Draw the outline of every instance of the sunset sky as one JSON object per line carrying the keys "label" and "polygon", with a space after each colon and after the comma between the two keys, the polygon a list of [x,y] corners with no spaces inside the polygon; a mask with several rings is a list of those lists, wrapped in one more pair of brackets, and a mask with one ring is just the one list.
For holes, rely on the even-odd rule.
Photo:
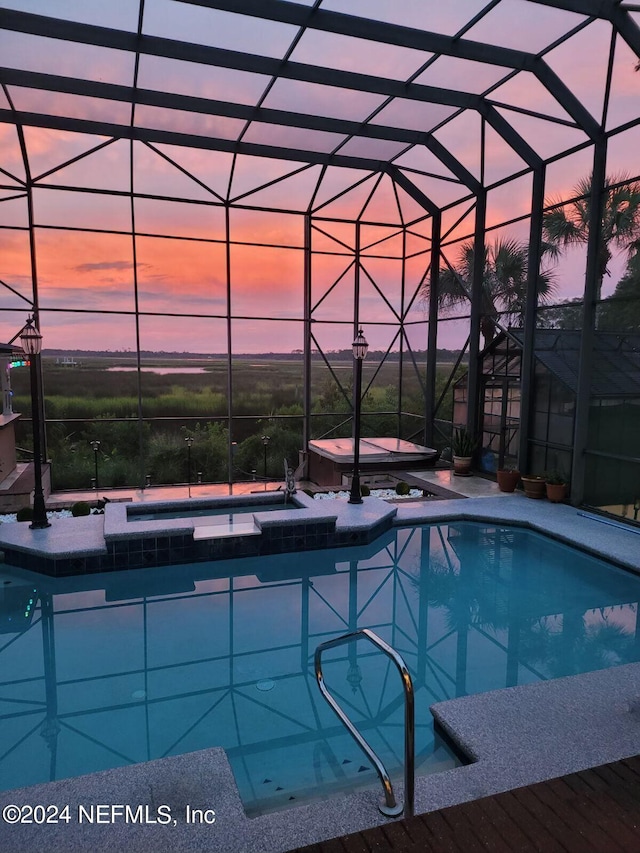
{"label": "sunset sky", "polygon": [[[302,347],[304,222],[302,214],[310,204],[315,213],[312,270],[315,334],[326,348],[349,346],[353,312],[355,227],[335,220],[361,216],[363,254],[359,313],[373,348],[386,348],[394,337],[400,313],[419,326],[410,330],[411,339],[426,344],[425,308],[416,293],[428,264],[430,225],[418,203],[388,178],[360,169],[312,164],[159,143],[147,144],[87,133],[26,126],[24,136],[32,178],[39,300],[45,348],[136,349],[133,226],[137,269],[137,307],[143,315],[190,314],[194,317],[141,316],[140,348],[216,353],[226,349],[226,313],[231,310],[233,349],[238,352],[285,351]],[[143,31],[146,35],[283,59],[296,63],[478,94],[495,85],[489,97],[497,110],[539,155],[546,159],[587,140],[585,134],[532,73],[419,50],[328,32],[234,14],[169,0],[146,0]],[[272,84],[269,75],[150,55],[141,55],[138,88],[317,116],[430,132],[485,187],[527,167],[478,112],[444,105],[280,77]],[[545,60],[596,120],[610,130],[637,118],[640,75],[634,72],[636,56],[619,36],[615,42],[610,99],[603,115],[611,24],[524,0],[503,0],[463,34],[465,39],[536,53],[576,27],[575,34],[545,55]],[[468,191],[426,146],[354,135],[139,104],[135,109],[135,124],[207,137],[393,161],[443,212],[443,229],[449,242],[473,234],[474,216]],[[32,287],[24,166],[16,130],[7,120],[9,108],[128,125],[131,107],[123,101],[9,85],[0,89],[0,196],[0,281],[0,339],[11,339],[28,313]],[[130,87],[134,57],[128,52],[1,30],[2,66]],[[486,5],[478,0],[425,4],[422,0],[323,0],[320,8],[454,35]],[[134,32],[137,26],[137,2],[71,4],[62,0],[8,0],[5,7]],[[488,226],[528,214],[532,179],[526,175],[488,193]],[[572,187],[591,171],[592,151],[589,147],[548,166],[546,196],[549,201],[569,196]],[[609,142],[608,173],[637,175],[640,129],[632,128]],[[565,254],[557,269],[557,300],[581,296],[585,257],[583,246]],[[443,325],[440,346],[464,343],[464,323]],[[231,302],[228,306],[225,201],[237,201],[230,214]],[[610,295],[625,266],[622,254],[615,259],[602,295]],[[527,240],[527,220],[492,233]],[[401,222],[410,226],[403,283]],[[456,262],[457,246],[444,249],[448,262]],[[133,155],[133,221],[129,194]],[[77,311],[110,311],[112,315],[92,316]],[[563,125],[543,121],[544,115],[562,119]],[[487,155],[480,162],[482,135]]]}

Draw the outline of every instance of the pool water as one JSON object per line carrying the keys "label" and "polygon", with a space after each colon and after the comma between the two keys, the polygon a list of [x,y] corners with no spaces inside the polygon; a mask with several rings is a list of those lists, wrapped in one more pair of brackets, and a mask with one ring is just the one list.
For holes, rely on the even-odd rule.
{"label": "pool water", "polygon": [[223,523],[232,523],[239,520],[253,520],[253,513],[300,509],[298,505],[292,501],[288,501],[285,505],[284,501],[275,503],[265,503],[237,504],[233,506],[208,506],[195,508],[161,509],[154,511],[127,512],[127,521],[150,521],[183,518],[211,518],[216,519]]}
{"label": "pool water", "polygon": [[[215,746],[226,748],[247,813],[254,815],[362,786],[378,787],[376,774],[320,695],[313,672],[313,654],[318,643],[356,628],[369,627],[400,652],[413,672],[416,699],[416,773],[430,773],[455,766],[459,762],[434,733],[429,705],[449,698],[602,668],[639,659],[636,632],[640,578],[526,530],[462,522],[393,530],[366,547],[165,568],[28,584],[16,570],[0,584],[0,787],[7,789]],[[394,664],[363,640],[322,656],[327,684],[396,778],[402,778],[403,700]]]}

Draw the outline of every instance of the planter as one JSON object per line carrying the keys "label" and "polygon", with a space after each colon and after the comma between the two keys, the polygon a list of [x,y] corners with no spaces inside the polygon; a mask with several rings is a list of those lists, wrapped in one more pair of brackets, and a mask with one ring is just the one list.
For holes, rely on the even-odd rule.
{"label": "planter", "polygon": [[513,470],[497,470],[497,481],[500,491],[510,493],[514,492],[514,491],[517,486],[520,479],[520,472]]}
{"label": "planter", "polygon": [[533,499],[541,499],[545,496],[546,488],[545,490],[546,483],[544,477],[534,476],[527,477],[523,476],[521,479],[526,496]]}
{"label": "planter", "polygon": [[459,476],[470,476],[470,472],[473,456],[459,456],[453,455],[454,471],[454,475]]}
{"label": "planter", "polygon": [[556,503],[562,502],[566,499],[568,487],[566,483],[546,483],[546,495],[549,501]]}

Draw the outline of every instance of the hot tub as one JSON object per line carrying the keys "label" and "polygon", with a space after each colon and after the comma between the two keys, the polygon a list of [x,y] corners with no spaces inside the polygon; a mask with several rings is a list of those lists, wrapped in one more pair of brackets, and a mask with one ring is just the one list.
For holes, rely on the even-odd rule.
{"label": "hot tub", "polygon": [[[414,469],[433,467],[439,451],[406,440],[390,437],[362,438],[359,443],[360,473],[384,472],[405,470],[409,466]],[[309,479],[320,485],[331,486],[343,484],[343,475],[352,473],[354,458],[354,442],[352,438],[309,440],[308,447]]]}

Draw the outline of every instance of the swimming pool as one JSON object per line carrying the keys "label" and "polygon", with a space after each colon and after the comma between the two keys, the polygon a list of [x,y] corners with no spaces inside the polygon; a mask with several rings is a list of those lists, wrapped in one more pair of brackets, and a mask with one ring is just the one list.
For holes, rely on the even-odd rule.
{"label": "swimming pool", "polygon": [[[412,670],[416,690],[418,774],[453,766],[455,760],[434,735],[428,706],[442,699],[597,669],[639,659],[635,637],[640,578],[526,530],[459,522],[391,531],[365,547],[242,560],[103,575],[86,580],[96,587],[77,591],[78,580],[49,583],[48,590],[23,583],[17,571],[0,590],[0,781],[5,789],[218,745],[226,748],[248,814],[257,814],[358,785],[378,786],[375,774],[319,695],[313,674],[313,653],[318,643],[357,627],[370,627],[402,654]],[[324,656],[326,681],[397,778],[402,773],[402,700],[393,665],[364,643]]]}

